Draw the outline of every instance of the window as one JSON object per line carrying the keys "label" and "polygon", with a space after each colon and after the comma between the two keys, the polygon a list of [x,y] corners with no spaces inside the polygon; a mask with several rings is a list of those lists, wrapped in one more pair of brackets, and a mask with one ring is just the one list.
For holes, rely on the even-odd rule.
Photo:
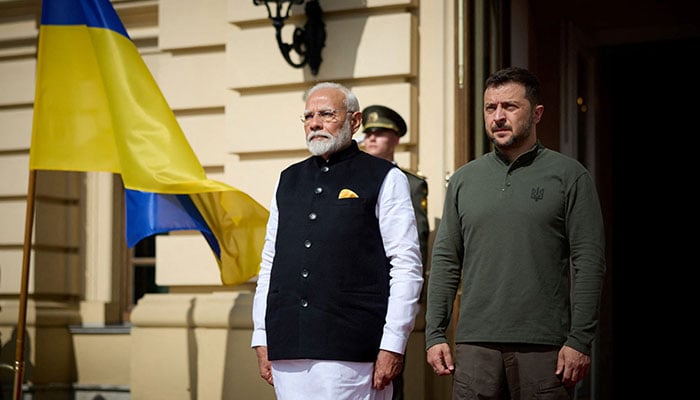
{"label": "window", "polygon": [[167,293],[169,288],[156,285],[155,266],[155,260],[156,236],[151,236],[144,239],[131,249],[130,264],[130,268],[132,272],[132,289],[130,298],[132,307],[147,293]]}
{"label": "window", "polygon": [[115,240],[115,246],[121,246],[122,256],[118,266],[121,278],[120,303],[122,322],[126,323],[130,322],[130,313],[144,295],[150,293],[168,293],[170,288],[156,285],[156,235],[150,236],[143,239],[132,248],[128,248],[126,242],[126,213],[123,183],[119,175],[114,175],[114,200],[115,208],[114,213],[115,225],[119,225],[118,236]]}

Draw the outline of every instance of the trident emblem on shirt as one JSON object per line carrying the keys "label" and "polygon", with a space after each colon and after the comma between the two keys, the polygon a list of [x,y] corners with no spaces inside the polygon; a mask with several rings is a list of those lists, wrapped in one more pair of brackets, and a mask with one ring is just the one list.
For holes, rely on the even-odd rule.
{"label": "trident emblem on shirt", "polygon": [[544,189],[542,188],[536,187],[538,188],[532,188],[530,197],[537,202],[538,201],[542,199],[543,199]]}

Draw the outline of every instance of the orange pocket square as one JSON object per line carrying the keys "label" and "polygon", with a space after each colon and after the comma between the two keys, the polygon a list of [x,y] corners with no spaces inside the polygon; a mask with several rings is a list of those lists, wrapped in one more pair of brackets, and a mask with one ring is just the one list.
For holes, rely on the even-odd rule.
{"label": "orange pocket square", "polygon": [[342,189],[339,194],[338,197],[338,199],[349,198],[358,198],[359,196],[353,191],[349,189]]}

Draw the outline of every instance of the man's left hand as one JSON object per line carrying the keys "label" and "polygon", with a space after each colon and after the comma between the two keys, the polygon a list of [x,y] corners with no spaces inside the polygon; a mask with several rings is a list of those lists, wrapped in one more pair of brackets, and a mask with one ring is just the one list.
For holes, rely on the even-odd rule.
{"label": "man's left hand", "polygon": [[375,362],[373,380],[373,387],[378,390],[383,390],[387,385],[391,383],[394,378],[400,374],[403,368],[404,355],[384,350],[380,350],[378,354],[377,359]]}
{"label": "man's left hand", "polygon": [[555,374],[561,377],[562,383],[567,387],[573,387],[576,383],[584,378],[589,373],[591,358],[587,355],[582,353],[568,346],[563,346],[560,350],[558,354],[557,368]]}

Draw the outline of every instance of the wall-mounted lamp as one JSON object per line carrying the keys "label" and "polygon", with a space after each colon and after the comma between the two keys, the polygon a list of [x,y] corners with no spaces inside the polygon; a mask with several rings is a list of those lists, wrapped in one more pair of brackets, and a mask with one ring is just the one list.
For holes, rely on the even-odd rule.
{"label": "wall-mounted lamp", "polygon": [[[321,55],[321,51],[325,44],[326,35],[325,26],[322,17],[323,13],[317,0],[310,0],[306,2],[305,11],[307,17],[307,21],[303,29],[296,26],[293,35],[293,42],[290,44],[283,42],[281,32],[284,25],[284,20],[288,18],[292,5],[298,5],[303,4],[306,0],[253,0],[254,5],[265,5],[268,12],[268,17],[271,21],[276,31],[276,37],[280,51],[289,65],[296,68],[300,68],[308,64],[313,75],[317,75],[322,60]],[[290,53],[293,49],[298,55],[301,61],[295,62],[291,59]],[[276,11],[275,15],[272,14],[270,3],[275,3],[274,7]],[[288,3],[284,14],[282,11],[284,3]]]}

